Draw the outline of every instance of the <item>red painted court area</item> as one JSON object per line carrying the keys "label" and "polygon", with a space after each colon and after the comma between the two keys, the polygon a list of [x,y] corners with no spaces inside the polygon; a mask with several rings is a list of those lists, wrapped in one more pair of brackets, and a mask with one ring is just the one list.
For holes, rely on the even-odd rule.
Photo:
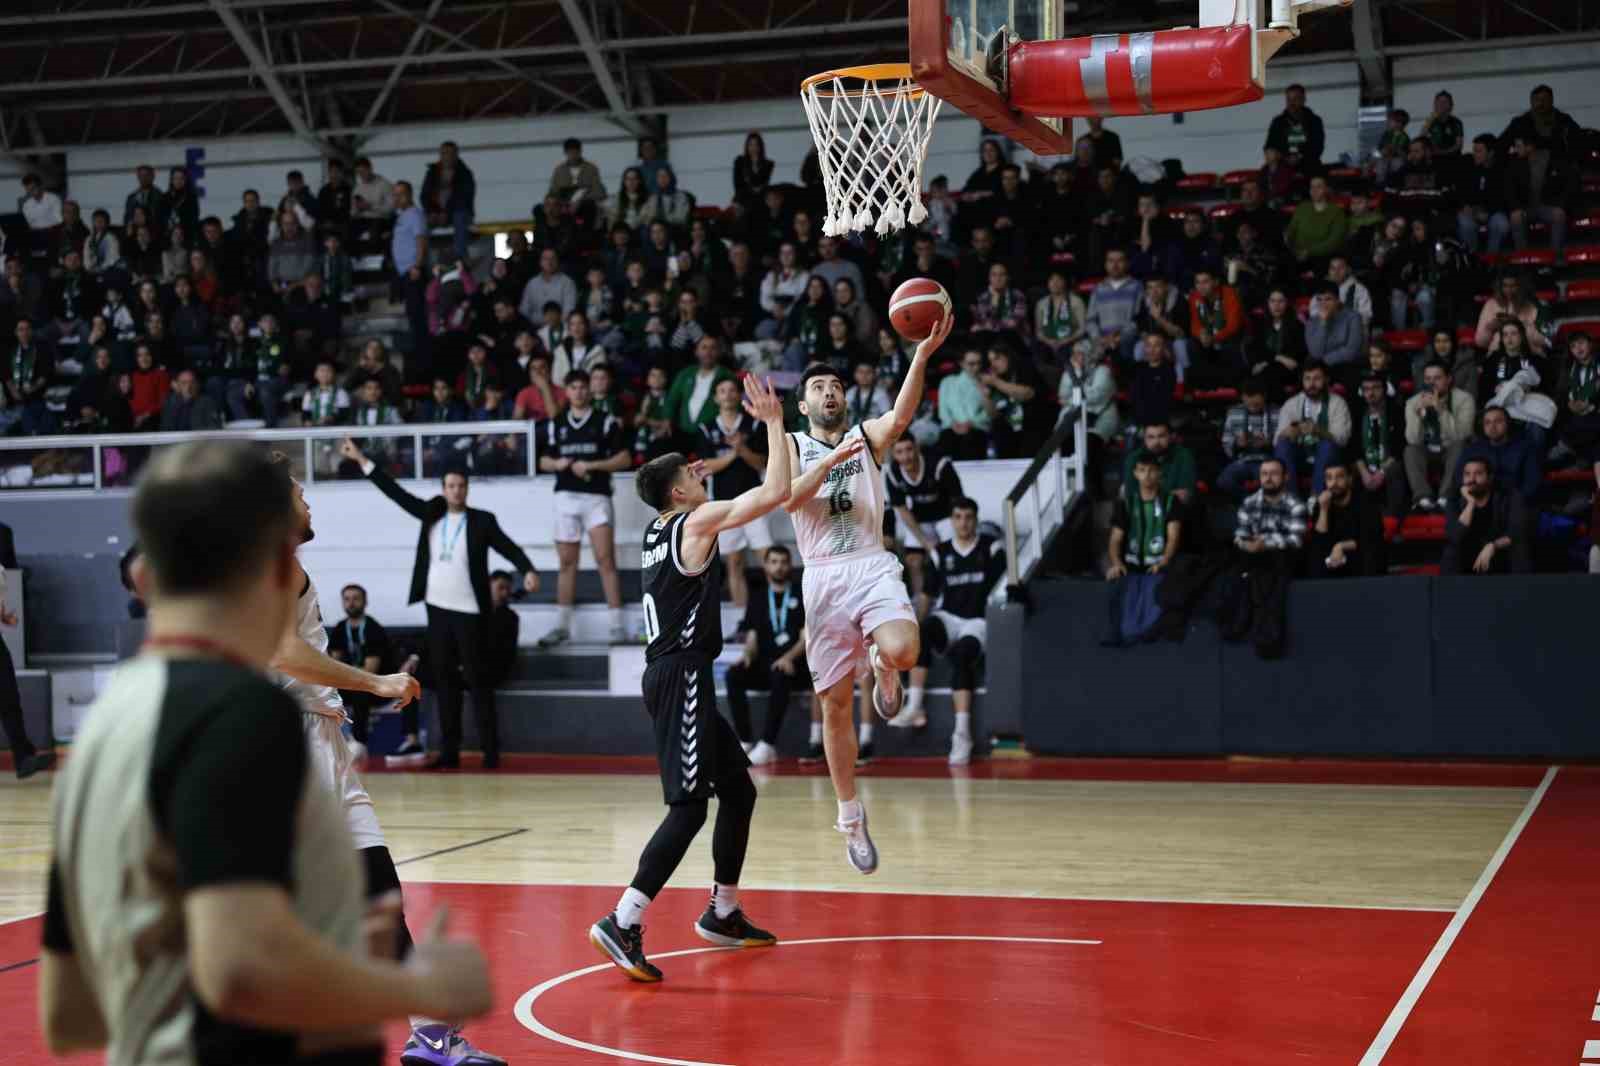
{"label": "red painted court area", "polygon": [[[689,927],[705,903],[700,889],[668,890],[648,914],[648,946],[668,977],[662,986],[635,986],[599,959],[585,940],[587,925],[614,904],[615,888],[440,884],[408,884],[407,900],[414,924],[442,903],[490,950],[499,1001],[493,1016],[472,1026],[474,1040],[519,1064],[650,1062],[776,1066],[803,1064],[1043,1063],[1216,1066],[1304,1063],[1314,1066],[1503,1066],[1600,1061],[1600,1011],[1599,845],[1593,830],[1600,808],[1600,770],[1568,768],[1556,774],[1463,924],[1440,912],[767,891],[746,894],[751,915],[788,941],[774,949],[708,952]],[[46,1061],[32,1017],[38,918],[0,926],[0,1004],[21,1030],[0,1048],[0,1065]],[[1400,1021],[1392,1045],[1376,1039],[1399,1005]]]}

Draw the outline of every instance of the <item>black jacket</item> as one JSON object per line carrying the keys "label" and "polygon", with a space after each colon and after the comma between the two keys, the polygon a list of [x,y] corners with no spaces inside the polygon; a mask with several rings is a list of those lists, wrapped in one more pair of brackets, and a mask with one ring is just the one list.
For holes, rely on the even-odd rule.
{"label": "black jacket", "polygon": [[[1302,161],[1315,165],[1320,165],[1326,142],[1324,123],[1309,107],[1302,109],[1298,122],[1304,129],[1306,138],[1301,155]],[[1286,110],[1273,119],[1270,125],[1266,143],[1277,148],[1287,156],[1289,152],[1289,131],[1295,123]]]}
{"label": "black jacket", "polygon": [[[489,587],[488,550],[491,546],[523,572],[533,571],[535,567],[524,551],[502,531],[493,513],[468,507],[466,535],[470,581],[482,616],[488,618],[493,611]],[[447,505],[442,495],[423,500],[409,493],[375,465],[368,476],[375,486],[403,509],[421,522],[408,603],[420,602],[425,597],[430,560],[429,533],[432,525],[447,513]]]}

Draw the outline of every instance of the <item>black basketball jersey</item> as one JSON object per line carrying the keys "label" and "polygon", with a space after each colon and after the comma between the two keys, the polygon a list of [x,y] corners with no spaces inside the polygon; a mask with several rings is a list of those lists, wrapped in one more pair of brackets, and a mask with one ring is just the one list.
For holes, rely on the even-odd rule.
{"label": "black basketball jersey", "polygon": [[907,506],[918,523],[929,524],[950,517],[954,502],[962,493],[961,482],[950,459],[940,456],[931,456],[923,449],[921,478],[912,482],[893,459],[885,465],[885,481],[890,507]]}
{"label": "black basketball jersey", "polygon": [[[742,434],[747,447],[759,454],[766,451],[766,435],[764,427],[744,412],[740,412],[735,428],[731,431],[724,430],[719,416],[700,427],[707,452],[702,458],[719,458],[734,449],[728,438],[734,433]],[[763,477],[741,458],[736,458],[722,472],[710,476],[710,498],[717,500],[730,500],[761,483]]]}
{"label": "black basketball jersey", "polygon": [[647,640],[647,663],[671,654],[689,651],[715,658],[722,650],[721,610],[722,572],[718,548],[714,540],[709,557],[697,570],[689,571],[681,559],[683,532],[688,516],[684,511],[653,519],[645,531],[642,547],[641,580]]}
{"label": "black basketball jersey", "polygon": [[[627,447],[621,424],[616,418],[592,408],[582,419],[577,418],[569,411],[560,413],[546,422],[542,436],[543,453],[553,457],[588,462],[604,461]],[[608,495],[612,494],[612,478],[610,472],[593,472],[585,480],[564,469],[556,474],[555,491]]]}
{"label": "black basketball jersey", "polygon": [[939,595],[937,608],[962,618],[981,618],[985,616],[989,590],[1005,569],[1004,553],[993,536],[979,534],[976,542],[964,556],[951,539],[938,544],[939,564],[932,577]]}

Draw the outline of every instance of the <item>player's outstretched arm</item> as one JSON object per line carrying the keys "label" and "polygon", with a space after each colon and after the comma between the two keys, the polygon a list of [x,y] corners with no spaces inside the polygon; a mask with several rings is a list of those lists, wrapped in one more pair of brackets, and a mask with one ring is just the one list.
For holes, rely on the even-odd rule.
{"label": "player's outstretched arm", "polygon": [[914,418],[925,392],[926,367],[934,352],[938,350],[954,329],[954,314],[947,314],[929,336],[918,344],[892,409],[883,415],[862,423],[863,431],[872,448],[875,460],[885,455],[888,449],[904,434]]}
{"label": "player's outstretched arm", "polygon": [[781,401],[770,385],[749,374],[745,380],[745,409],[753,417],[765,423],[771,455],[764,483],[730,500],[708,502],[695,509],[685,525],[685,537],[697,541],[709,541],[720,531],[741,526],[777,508],[788,499],[791,491],[789,461]]}
{"label": "player's outstretched arm", "polygon": [[[810,501],[817,495],[833,468],[843,462],[860,454],[866,447],[865,437],[847,437],[831,452],[809,470],[792,481],[789,499],[784,505],[787,512],[792,513]],[[785,436],[783,447],[785,461],[790,458],[794,444]]]}
{"label": "player's outstretched arm", "polygon": [[403,706],[420,696],[420,687],[415,678],[408,674],[376,675],[339,661],[314,648],[301,637],[292,616],[269,667],[305,684],[322,685],[342,690],[367,692],[385,699],[395,699],[398,706]]}

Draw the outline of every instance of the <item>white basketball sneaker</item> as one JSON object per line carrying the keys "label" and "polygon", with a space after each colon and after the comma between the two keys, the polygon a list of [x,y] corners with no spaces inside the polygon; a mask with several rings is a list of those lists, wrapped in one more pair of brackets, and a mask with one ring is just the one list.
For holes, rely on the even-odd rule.
{"label": "white basketball sneaker", "polygon": [[778,758],[778,753],[772,745],[763,740],[755,744],[747,754],[753,766],[765,766],[776,762]]}
{"label": "white basketball sneaker", "polygon": [[957,733],[952,736],[951,750],[948,761],[950,766],[967,766],[970,762],[974,744],[972,738],[968,735]]}
{"label": "white basketball sneaker", "polygon": [[836,822],[835,828],[846,836],[847,858],[852,867],[862,874],[872,874],[878,867],[878,852],[868,832],[866,815],[864,808],[859,819],[849,822]]}
{"label": "white basketball sneaker", "polygon": [[899,671],[882,664],[878,647],[874,644],[870,647],[869,658],[874,676],[873,705],[878,715],[886,721],[891,721],[899,714],[903,697],[903,691],[901,687]]}

